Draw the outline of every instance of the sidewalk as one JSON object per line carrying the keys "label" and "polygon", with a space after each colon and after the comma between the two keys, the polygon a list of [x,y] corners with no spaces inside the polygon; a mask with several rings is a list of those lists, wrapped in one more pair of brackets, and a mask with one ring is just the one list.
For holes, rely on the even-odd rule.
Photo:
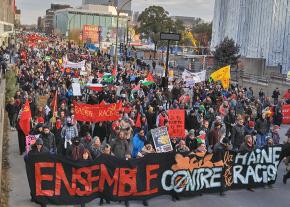
{"label": "sidewalk", "polygon": [[14,207],[30,207],[37,206],[39,205],[33,204],[30,200],[30,192],[28,182],[26,175],[25,165],[24,163],[23,156],[19,156],[18,142],[17,131],[13,131],[9,130],[8,132],[9,140],[9,161],[10,165],[9,174],[9,181],[10,181],[9,185],[10,189],[9,198],[9,206]]}

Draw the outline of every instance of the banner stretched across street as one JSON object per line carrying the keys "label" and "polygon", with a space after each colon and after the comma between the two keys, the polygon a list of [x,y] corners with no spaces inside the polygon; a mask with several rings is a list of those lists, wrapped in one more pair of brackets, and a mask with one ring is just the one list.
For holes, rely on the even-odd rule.
{"label": "banner stretched across street", "polygon": [[115,157],[102,155],[94,161],[78,163],[59,157],[47,155],[34,156],[30,157],[26,160],[26,168],[32,197],[38,202],[47,204],[72,205],[86,203],[105,194],[108,199],[117,201],[122,200],[146,199],[162,195],[169,195],[173,193],[177,193],[181,195],[192,195],[199,193],[219,192],[223,189],[229,190],[239,188],[248,188],[249,185],[255,187],[275,183],[277,176],[277,169],[281,160],[282,146],[276,146],[267,148],[257,149],[248,153],[228,151],[222,156],[218,154],[206,154],[200,153],[178,154],[173,153],[151,154],[139,160],[132,160],[126,161]]}

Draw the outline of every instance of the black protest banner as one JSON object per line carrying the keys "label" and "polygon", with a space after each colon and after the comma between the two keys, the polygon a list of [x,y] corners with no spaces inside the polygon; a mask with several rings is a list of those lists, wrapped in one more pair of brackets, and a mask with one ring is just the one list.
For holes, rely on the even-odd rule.
{"label": "black protest banner", "polygon": [[276,179],[278,166],[281,159],[282,147],[279,146],[257,149],[252,152],[244,153],[238,153],[230,151],[225,152],[221,159],[215,154],[192,153],[188,154],[163,153],[159,154],[150,154],[141,159],[121,160],[110,156],[102,155],[98,159],[91,162],[75,162],[59,157],[48,155],[29,156],[26,160],[26,169],[32,196],[37,202],[45,204],[72,205],[86,203],[96,198],[101,197],[112,200],[136,200],[147,199],[161,195],[176,193],[183,195],[193,195],[197,193],[218,192],[225,189],[229,190],[237,188],[257,187],[264,184],[273,184]]}

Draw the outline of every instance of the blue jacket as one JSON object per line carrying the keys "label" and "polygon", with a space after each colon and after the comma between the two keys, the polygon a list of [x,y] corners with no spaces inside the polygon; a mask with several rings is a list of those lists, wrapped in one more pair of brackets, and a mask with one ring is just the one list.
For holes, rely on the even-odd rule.
{"label": "blue jacket", "polygon": [[133,144],[132,142],[133,147],[132,154],[132,158],[136,158],[139,151],[140,152],[144,146],[144,143],[145,139],[142,139],[140,138],[138,132],[133,138]]}

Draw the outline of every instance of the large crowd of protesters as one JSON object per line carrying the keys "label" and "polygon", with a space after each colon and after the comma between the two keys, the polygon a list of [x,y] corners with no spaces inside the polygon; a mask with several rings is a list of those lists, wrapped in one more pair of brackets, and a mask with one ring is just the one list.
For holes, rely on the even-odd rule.
{"label": "large crowd of protesters", "polygon": [[[281,110],[283,104],[290,103],[290,89],[281,95],[278,88],[274,91],[272,97],[267,97],[261,88],[259,94],[254,94],[252,88],[245,88],[235,85],[226,90],[222,88],[220,84],[207,81],[197,84],[190,88],[186,87],[184,82],[179,78],[173,79],[171,90],[165,90],[160,86],[161,78],[151,65],[145,65],[133,58],[118,65],[115,80],[111,83],[104,83],[100,77],[105,73],[111,73],[114,67],[112,63],[112,57],[104,52],[92,52],[83,47],[61,41],[55,38],[48,38],[46,43],[38,43],[31,48],[25,41],[25,35],[19,35],[19,40],[14,49],[6,49],[2,48],[0,52],[1,62],[6,69],[4,54],[8,54],[15,64],[15,71],[19,88],[15,95],[10,98],[6,106],[10,123],[11,130],[18,130],[19,150],[20,156],[26,152],[25,135],[19,126],[19,121],[22,107],[28,99],[32,116],[30,134],[38,138],[27,155],[49,153],[64,156],[75,161],[80,162],[97,159],[102,153],[122,159],[134,159],[142,157],[150,153],[156,153],[150,130],[164,126],[168,127],[169,121],[167,110],[172,109],[182,109],[186,110],[185,131],[186,135],[184,139],[177,137],[170,137],[174,151],[179,152],[223,152],[227,150],[244,151],[251,151],[256,148],[281,144],[279,131],[283,116]],[[120,99],[123,104],[123,109],[120,113],[120,119],[112,122],[104,122],[94,123],[77,121],[74,116],[74,101],[90,104],[110,103],[117,103]],[[60,61],[65,55],[70,62],[79,62],[83,60],[91,63],[91,71],[82,76],[77,70],[68,71],[62,67]],[[150,72],[155,75],[155,84],[147,86],[141,84],[139,90],[135,93],[131,92]],[[72,83],[76,77],[81,85],[82,96],[73,96]],[[88,83],[99,83],[105,85],[102,91],[93,91],[84,87]],[[38,104],[40,96],[48,96],[47,102],[44,107]],[[52,103],[57,92],[57,110],[53,112]],[[137,115],[141,114],[140,123],[136,127]],[[286,134],[287,138],[286,142],[290,142],[290,129]],[[288,172],[283,178],[284,184],[290,176]],[[199,139],[200,135],[205,135],[205,140]],[[143,201],[143,205],[148,205],[147,201]],[[102,198],[99,204],[103,204]],[[50,56],[49,60],[44,58]]]}

